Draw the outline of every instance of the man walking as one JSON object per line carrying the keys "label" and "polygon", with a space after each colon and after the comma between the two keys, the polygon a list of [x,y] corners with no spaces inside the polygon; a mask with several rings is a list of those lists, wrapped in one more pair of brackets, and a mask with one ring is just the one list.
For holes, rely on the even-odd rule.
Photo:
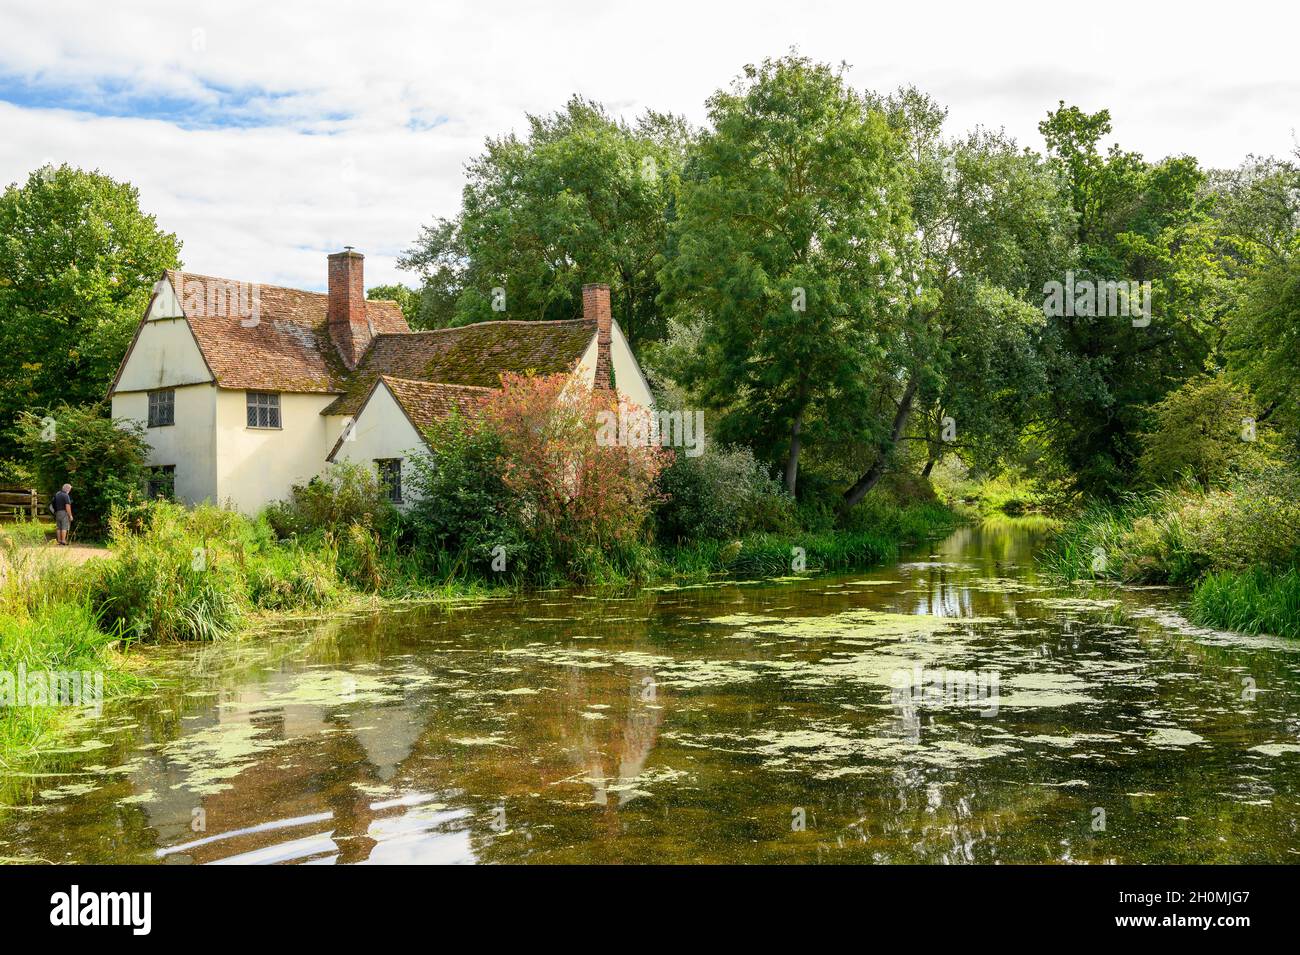
{"label": "man walking", "polygon": [[69,493],[72,489],[72,484],[65,483],[60,490],[54,496],[52,503],[56,526],[56,536],[58,544],[62,546],[68,546],[68,535],[73,516],[72,502]]}

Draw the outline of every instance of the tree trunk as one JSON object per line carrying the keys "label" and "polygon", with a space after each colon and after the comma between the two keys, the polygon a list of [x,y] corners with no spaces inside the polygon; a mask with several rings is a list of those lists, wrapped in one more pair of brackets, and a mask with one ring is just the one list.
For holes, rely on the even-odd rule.
{"label": "tree trunk", "polygon": [[884,475],[888,463],[889,453],[897,444],[906,425],[911,412],[917,385],[917,379],[915,374],[909,381],[900,400],[888,442],[881,447],[875,460],[867,471],[844,495],[847,505],[851,507],[857,505]]}
{"label": "tree trunk", "polygon": [[936,462],[934,458],[930,457],[927,461],[921,473],[921,476],[928,479]]}
{"label": "tree trunk", "polygon": [[795,412],[791,428],[790,448],[783,474],[786,490],[793,497],[796,492],[798,467],[798,460],[801,448],[801,428],[803,413],[802,407]]}

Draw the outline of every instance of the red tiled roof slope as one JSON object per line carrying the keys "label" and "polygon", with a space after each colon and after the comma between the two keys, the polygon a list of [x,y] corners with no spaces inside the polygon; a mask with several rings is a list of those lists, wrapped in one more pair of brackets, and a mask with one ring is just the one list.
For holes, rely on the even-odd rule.
{"label": "red tiled roof slope", "polygon": [[484,398],[493,393],[494,389],[484,387],[412,380],[381,375],[380,379],[389,389],[417,428],[422,431],[435,423],[450,417],[454,410],[465,416],[470,417],[476,416]]}
{"label": "red tiled roof slope", "polygon": [[[263,285],[257,286],[257,321],[253,325],[248,308],[237,308],[233,300],[224,308],[213,308],[214,298],[208,293],[187,295],[186,283],[197,283],[204,288],[238,289],[240,284],[227,279],[171,271],[167,273],[199,345],[222,388],[327,393],[344,391],[346,371],[327,330],[327,294]],[[396,301],[366,301],[366,313],[377,334],[409,333],[409,328]],[[250,304],[250,293],[244,292],[243,306]]]}

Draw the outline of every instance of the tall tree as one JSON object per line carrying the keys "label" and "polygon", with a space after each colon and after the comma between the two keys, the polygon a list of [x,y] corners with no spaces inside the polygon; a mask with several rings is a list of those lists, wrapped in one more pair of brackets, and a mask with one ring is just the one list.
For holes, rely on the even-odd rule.
{"label": "tall tree", "polygon": [[1150,316],[1135,325],[1132,316],[1077,312],[1051,318],[1042,338],[1052,387],[1041,417],[1056,459],[1072,477],[1077,491],[1104,496],[1117,495],[1132,485],[1146,408],[1203,368],[1215,345],[1226,304],[1214,264],[1220,261],[1220,237],[1212,226],[1204,173],[1191,157],[1172,157],[1153,164],[1114,145],[1103,155],[1099,143],[1112,129],[1108,111],[1089,114],[1063,103],[1040,124],[1050,155],[1062,173],[1077,219],[1077,252],[1072,266],[1076,281],[1151,283]]}
{"label": "tall tree", "polygon": [[713,129],[701,138],[684,171],[679,213],[671,237],[673,254],[662,272],[663,299],[676,319],[693,330],[694,346],[675,373],[702,401],[725,414],[717,430],[724,440],[744,439],[781,464],[785,486],[793,494],[797,488],[801,452],[806,444],[851,439],[858,434],[898,330],[890,326],[906,293],[898,273],[897,252],[910,232],[901,167],[901,143],[881,115],[845,84],[842,71],[793,54],[746,67],[731,89],[716,93],[707,103]]}
{"label": "tall tree", "polygon": [[910,203],[916,239],[899,251],[915,290],[908,301],[901,346],[893,355],[893,373],[880,379],[873,426],[866,431],[867,458],[861,475],[844,494],[849,506],[858,503],[890,469],[916,409],[922,412],[912,435],[928,442],[926,471],[944,450],[960,449],[992,458],[992,446],[1012,440],[1046,383],[1035,345],[1043,320],[1041,305],[1031,300],[1033,290],[1067,252],[1072,215],[1061,197],[1058,176],[1036,154],[1021,150],[1004,134],[981,130],[953,140],[942,133],[946,113],[934,100],[912,87],[876,102],[906,143]]}
{"label": "tall tree", "polygon": [[1216,219],[1235,243],[1233,260],[1245,274],[1237,284],[1224,343],[1224,353],[1229,375],[1252,389],[1261,407],[1260,419],[1272,423],[1289,441],[1292,455],[1300,456],[1300,309],[1300,167],[1291,161],[1250,157],[1239,169],[1215,174]]}
{"label": "tall tree", "polygon": [[104,175],[64,166],[47,166],[30,174],[25,184],[9,186],[0,198],[0,455],[13,449],[11,427],[21,411],[102,400],[146,305],[154,282],[163,270],[179,266],[180,243],[174,234],[159,230],[155,218],[140,211],[137,188]]}
{"label": "tall tree", "polygon": [[415,245],[398,261],[401,267],[416,272],[423,282],[419,326],[428,328],[505,318],[549,320],[571,318],[580,309],[582,283],[610,281],[614,316],[634,344],[662,336],[663,324],[656,301],[659,291],[656,274],[664,248],[677,177],[691,132],[681,119],[649,112],[634,125],[613,118],[600,105],[575,96],[557,114],[528,117],[529,133],[522,138],[512,134],[488,141],[485,153],[470,163],[460,214],[425,227]]}

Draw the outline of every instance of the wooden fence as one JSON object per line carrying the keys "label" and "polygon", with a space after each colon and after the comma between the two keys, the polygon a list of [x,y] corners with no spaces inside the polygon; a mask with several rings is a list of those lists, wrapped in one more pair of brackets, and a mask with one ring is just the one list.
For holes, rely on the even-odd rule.
{"label": "wooden fence", "polygon": [[33,520],[50,520],[48,509],[49,496],[30,488],[8,487],[0,487],[0,521]]}

